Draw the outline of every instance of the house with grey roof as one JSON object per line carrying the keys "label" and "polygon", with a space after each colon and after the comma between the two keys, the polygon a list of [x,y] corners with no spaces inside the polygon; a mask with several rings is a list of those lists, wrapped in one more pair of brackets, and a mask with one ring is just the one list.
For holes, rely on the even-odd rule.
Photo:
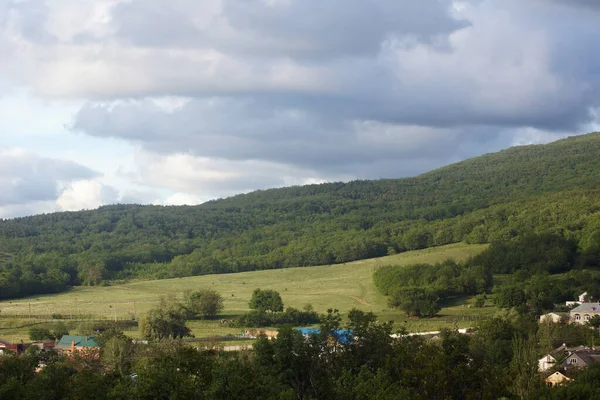
{"label": "house with grey roof", "polygon": [[571,323],[575,323],[584,324],[591,318],[596,315],[600,315],[600,303],[596,302],[591,303],[583,303],[569,312],[570,320]]}
{"label": "house with grey roof", "polygon": [[564,368],[585,368],[595,363],[600,361],[600,352],[593,349],[586,348],[569,352],[564,360],[561,364]]}

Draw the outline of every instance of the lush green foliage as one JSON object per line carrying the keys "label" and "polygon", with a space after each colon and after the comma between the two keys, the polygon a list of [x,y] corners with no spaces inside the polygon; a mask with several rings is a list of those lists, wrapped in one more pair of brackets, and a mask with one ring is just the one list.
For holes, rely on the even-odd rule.
{"label": "lush green foliage", "polygon": [[159,278],[338,263],[457,242],[482,243],[507,240],[533,232],[552,231],[579,243],[591,266],[600,262],[600,242],[596,238],[600,220],[600,133],[571,138],[543,146],[524,146],[472,159],[412,178],[405,179],[335,183],[261,191],[191,207],[167,207],[127,205],[108,206],[92,211],[52,214],[0,221],[0,298],[13,298],[36,293],[53,293],[65,290],[70,285],[98,285],[110,280],[136,277]]}
{"label": "lush green foliage", "polygon": [[271,313],[283,311],[283,302],[280,295],[277,291],[271,290],[262,290],[258,288],[253,291],[252,297],[249,303],[249,308],[261,312],[271,312]]}
{"label": "lush green foliage", "polygon": [[169,338],[174,339],[191,336],[191,332],[189,328],[186,324],[188,311],[184,305],[171,298],[169,299],[163,298],[157,308],[151,310],[144,316],[140,322],[140,329],[144,337],[149,338],[154,338],[160,340]]}
{"label": "lush green foliage", "polygon": [[255,328],[271,326],[293,325],[297,326],[312,325],[320,322],[319,314],[311,309],[301,310],[291,307],[287,307],[284,312],[268,313],[264,311],[256,310],[251,311],[241,316],[234,324],[235,326],[246,327],[253,327]]}
{"label": "lush green foliage", "polygon": [[[355,310],[349,311],[345,325],[337,312],[330,310],[321,323],[320,333],[306,337],[291,327],[282,327],[276,339],[259,338],[252,352],[224,352],[212,349],[194,349],[179,341],[164,340],[150,345],[136,344],[117,330],[106,331],[98,339],[102,344],[100,359],[85,356],[63,357],[47,352],[37,354],[32,352],[19,356],[0,356],[0,398],[7,399],[315,399],[391,400],[401,398],[421,400],[518,398],[525,399],[596,399],[600,390],[600,368],[592,366],[582,371],[566,386],[552,389],[545,387],[537,368],[537,359],[558,342],[562,343],[564,330],[568,328],[573,345],[590,344],[594,330],[581,325],[539,324],[530,316],[507,312],[479,324],[472,335],[463,335],[451,330],[442,330],[437,340],[407,336],[391,337],[395,330],[391,323],[379,322],[375,314]],[[342,328],[351,331],[353,340],[338,340],[338,336],[330,334]],[[39,373],[34,372],[40,361],[46,365]]]}
{"label": "lush green foliage", "polygon": [[312,305],[307,304],[303,311],[290,307],[286,308],[283,312],[283,302],[279,292],[272,290],[268,290],[254,289],[252,297],[249,303],[249,308],[253,310],[237,319],[234,325],[245,327],[254,327],[277,326],[289,324],[290,325],[310,325],[320,322],[319,315],[313,309]]}
{"label": "lush green foliage", "polygon": [[186,302],[186,307],[191,317],[198,316],[205,318],[213,318],[224,309],[224,300],[220,293],[212,289],[203,289],[185,294]]}
{"label": "lush green foliage", "polygon": [[427,317],[431,317],[437,314],[441,308],[439,304],[440,299],[435,291],[419,287],[403,287],[394,292],[390,299],[389,304],[392,307],[396,307],[405,311],[408,316]]}
{"label": "lush green foliage", "polygon": [[472,263],[476,265],[482,265],[489,269],[496,274],[507,274],[525,270],[531,274],[538,274],[547,273],[554,274],[569,271],[575,266],[578,248],[576,242],[555,234],[546,233],[542,234],[529,234],[506,243],[496,242],[480,255],[476,256]]}
{"label": "lush green foliage", "polygon": [[492,285],[492,275],[489,268],[478,265],[472,265],[472,261],[465,265],[461,265],[451,260],[433,265],[424,264],[407,266],[385,266],[378,269],[373,276],[374,282],[382,294],[390,296],[389,305],[404,310],[408,316],[420,316],[429,317],[435,315],[440,309],[439,300],[458,295],[469,295],[486,292]]}
{"label": "lush green foliage", "polygon": [[39,328],[31,327],[29,331],[29,338],[34,341],[39,341],[47,339],[54,339],[55,337],[51,334],[49,330],[44,328]]}

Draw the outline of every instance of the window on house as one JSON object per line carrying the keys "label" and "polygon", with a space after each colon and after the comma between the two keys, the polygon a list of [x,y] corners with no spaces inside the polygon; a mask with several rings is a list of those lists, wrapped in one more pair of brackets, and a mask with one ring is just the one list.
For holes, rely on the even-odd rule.
{"label": "window on house", "polygon": [[576,358],[572,358],[571,360],[570,358],[570,362],[571,364],[575,364],[577,363],[577,359]]}
{"label": "window on house", "polygon": [[584,320],[587,321],[590,319],[590,316],[586,314],[584,317]]}
{"label": "window on house", "polygon": [[579,314],[575,314],[575,320],[578,321],[580,320],[580,315]]}

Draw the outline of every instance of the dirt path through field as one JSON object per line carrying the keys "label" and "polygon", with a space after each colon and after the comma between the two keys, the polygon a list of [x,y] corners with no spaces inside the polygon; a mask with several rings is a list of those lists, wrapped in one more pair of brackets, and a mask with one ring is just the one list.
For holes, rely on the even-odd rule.
{"label": "dirt path through field", "polygon": [[366,303],[364,300],[354,296],[347,296],[354,300],[363,305],[369,306],[371,304]]}

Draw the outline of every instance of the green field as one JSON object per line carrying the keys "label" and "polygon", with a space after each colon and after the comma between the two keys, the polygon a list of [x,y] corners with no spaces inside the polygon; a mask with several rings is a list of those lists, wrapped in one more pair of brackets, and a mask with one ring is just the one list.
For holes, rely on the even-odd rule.
{"label": "green field", "polygon": [[[74,327],[77,320],[136,319],[156,305],[160,297],[169,294],[181,295],[182,291],[203,288],[211,288],[221,293],[225,300],[224,318],[230,318],[247,311],[252,291],[256,288],[273,289],[280,292],[285,305],[300,308],[311,303],[316,311],[324,312],[329,308],[337,308],[343,313],[355,307],[362,310],[375,312],[382,320],[393,320],[413,331],[433,330],[443,326],[467,326],[473,324],[474,318],[487,316],[496,311],[492,306],[481,309],[468,308],[465,304],[470,299],[459,299],[442,310],[439,317],[431,319],[407,319],[401,311],[388,309],[385,297],[377,293],[372,281],[372,273],[379,266],[395,264],[402,265],[439,262],[450,258],[461,261],[483,250],[487,245],[469,245],[460,243],[441,247],[403,253],[397,255],[337,265],[260,271],[232,274],[200,276],[166,280],[144,281],[104,287],[75,287],[71,291],[55,295],[45,295],[10,301],[0,302],[0,336],[9,340],[26,339],[30,324],[49,324],[55,319],[67,318]],[[195,337],[201,337],[239,333],[240,329],[223,327],[218,321],[189,321]]]}

